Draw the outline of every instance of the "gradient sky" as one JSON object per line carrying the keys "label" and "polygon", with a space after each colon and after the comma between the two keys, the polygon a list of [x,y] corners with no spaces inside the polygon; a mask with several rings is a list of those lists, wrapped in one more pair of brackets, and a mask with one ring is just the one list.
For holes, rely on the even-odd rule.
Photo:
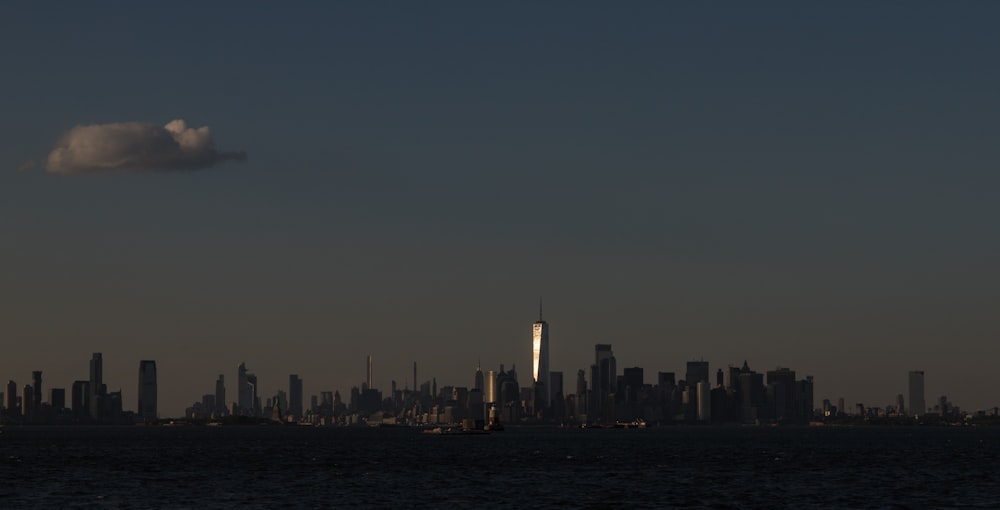
{"label": "gradient sky", "polygon": [[[179,415],[224,373],[234,400],[236,367],[242,360],[260,377],[263,398],[287,387],[288,373],[302,375],[307,395],[361,383],[366,355],[374,355],[377,386],[409,382],[412,361],[441,384],[471,386],[477,359],[487,368],[516,363],[522,384],[530,383],[531,329],[541,294],[551,327],[552,369],[564,371],[568,387],[593,359],[593,343],[612,343],[620,367],[643,366],[650,383],[658,370],[683,373],[685,361],[704,358],[715,368],[746,361],[757,371],[785,366],[816,377],[816,403],[827,398],[884,406],[906,391],[907,370],[924,369],[928,403],[943,394],[967,410],[998,406],[996,364],[1000,354],[998,118],[1000,113],[1000,5],[984,2],[847,2],[834,9],[796,4],[748,8],[745,2],[697,2],[690,5],[505,2],[494,7],[455,3],[387,2],[253,9],[238,3],[80,3],[14,2],[0,4],[0,378],[28,384],[31,370],[43,370],[46,390],[86,378],[91,352],[104,352],[105,380],[134,410],[139,359],[158,361],[161,416]],[[249,159],[197,171],[51,175],[41,169],[60,136],[75,125],[135,121],[162,125],[177,118],[210,127],[219,150],[247,152]],[[28,159],[37,163],[34,171],[17,172]]]}

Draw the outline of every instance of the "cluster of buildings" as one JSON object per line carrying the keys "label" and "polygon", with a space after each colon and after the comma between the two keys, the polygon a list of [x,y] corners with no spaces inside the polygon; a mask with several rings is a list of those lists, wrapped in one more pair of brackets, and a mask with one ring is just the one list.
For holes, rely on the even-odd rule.
{"label": "cluster of buildings", "polygon": [[[220,373],[212,391],[186,409],[185,418],[192,420],[264,420],[317,425],[413,425],[470,423],[478,427],[501,424],[540,423],[608,426],[647,423],[685,423],[792,424],[823,420],[920,416],[925,415],[958,416],[961,410],[942,397],[929,409],[924,400],[924,372],[909,372],[909,407],[901,394],[894,405],[881,407],[846,406],[843,397],[835,403],[824,399],[820,408],[814,406],[813,377],[799,378],[794,370],[783,368],[758,372],[746,364],[712,370],[707,360],[687,361],[685,373],[659,372],[649,378],[642,367],[626,367],[619,371],[611,343],[594,345],[594,364],[577,370],[575,379],[567,381],[563,372],[551,370],[549,328],[539,307],[539,319],[532,324],[532,361],[530,382],[522,387],[515,365],[485,371],[478,365],[469,386],[438,386],[436,377],[419,383],[416,362],[413,366],[412,390],[407,381],[401,389],[393,380],[387,394],[375,387],[373,357],[366,359],[366,379],[352,389],[345,400],[338,391],[320,391],[305,404],[302,378],[291,373],[287,387],[263,398],[257,376],[242,362],[237,366],[235,400],[227,398],[226,377]],[[146,423],[158,420],[156,361],[146,359],[139,362],[136,412],[123,410],[122,390],[110,391],[104,381],[102,353],[92,354],[88,379],[74,381],[68,401],[64,388],[50,388],[48,402],[43,399],[42,371],[33,371],[31,383],[20,387],[12,380],[0,394],[0,414],[6,424],[97,424]]]}
{"label": "cluster of buildings", "polygon": [[44,389],[41,371],[33,371],[31,383],[19,388],[15,381],[10,380],[0,398],[3,403],[2,416],[4,423],[19,424],[126,424],[138,422],[151,422],[157,420],[157,384],[156,363],[152,360],[142,360],[139,364],[137,412],[123,410],[122,390],[109,391],[103,379],[103,353],[94,353],[89,363],[89,379],[75,381],[71,388],[70,399],[67,403],[66,388],[50,388],[48,400],[43,402]]}

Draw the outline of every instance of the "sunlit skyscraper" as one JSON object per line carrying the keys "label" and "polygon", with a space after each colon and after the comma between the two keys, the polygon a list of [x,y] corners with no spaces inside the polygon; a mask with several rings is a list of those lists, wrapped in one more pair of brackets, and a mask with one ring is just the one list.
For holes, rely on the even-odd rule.
{"label": "sunlit skyscraper", "polygon": [[144,420],[149,421],[156,420],[157,416],[157,381],[156,364],[154,360],[141,360],[139,366],[138,407],[138,414]]}
{"label": "sunlit skyscraper", "polygon": [[539,306],[539,319],[533,325],[533,371],[532,373],[535,384],[542,384],[544,390],[542,394],[544,401],[543,406],[547,406],[551,400],[551,389],[549,355],[549,331],[548,324],[543,320],[542,309],[542,304],[540,299]]}

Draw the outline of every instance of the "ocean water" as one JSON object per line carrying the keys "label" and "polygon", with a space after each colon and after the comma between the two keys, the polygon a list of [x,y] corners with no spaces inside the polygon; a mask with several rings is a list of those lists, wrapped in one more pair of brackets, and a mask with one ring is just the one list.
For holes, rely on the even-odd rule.
{"label": "ocean water", "polygon": [[723,508],[1000,508],[1000,428],[814,428],[676,427],[599,430],[517,428],[482,436],[434,436],[403,428],[355,429],[261,426],[238,427],[4,428],[0,436],[0,508]]}

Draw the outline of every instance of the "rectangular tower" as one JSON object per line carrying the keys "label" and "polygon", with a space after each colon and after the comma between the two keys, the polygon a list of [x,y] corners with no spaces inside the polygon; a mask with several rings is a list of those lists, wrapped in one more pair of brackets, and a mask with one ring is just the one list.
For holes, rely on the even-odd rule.
{"label": "rectangular tower", "polygon": [[542,385],[543,390],[540,394],[544,401],[536,407],[542,408],[547,407],[551,401],[551,387],[549,357],[549,330],[548,325],[543,319],[542,314],[541,303],[540,302],[539,315],[539,319],[533,325],[533,339],[532,343],[533,349],[533,380],[536,385]]}
{"label": "rectangular tower", "polygon": [[90,392],[89,399],[89,407],[90,417],[95,420],[99,420],[103,418],[103,406],[105,399],[106,388],[103,383],[103,365],[102,352],[93,353],[90,363],[90,378],[88,388]]}
{"label": "rectangular tower", "polygon": [[156,364],[154,360],[141,360],[139,366],[138,407],[138,413],[141,418],[146,421],[153,421],[157,419],[157,381]]}
{"label": "rectangular tower", "polygon": [[226,410],[227,406],[226,401],[226,393],[224,379],[224,375],[220,373],[215,385],[215,401],[216,409],[214,410],[216,417],[221,417],[227,414]]}
{"label": "rectangular tower", "polygon": [[289,400],[286,415],[292,417],[296,420],[302,417],[303,411],[302,407],[303,403],[303,386],[302,379],[296,374],[291,374],[289,377],[289,389],[288,396]]}

